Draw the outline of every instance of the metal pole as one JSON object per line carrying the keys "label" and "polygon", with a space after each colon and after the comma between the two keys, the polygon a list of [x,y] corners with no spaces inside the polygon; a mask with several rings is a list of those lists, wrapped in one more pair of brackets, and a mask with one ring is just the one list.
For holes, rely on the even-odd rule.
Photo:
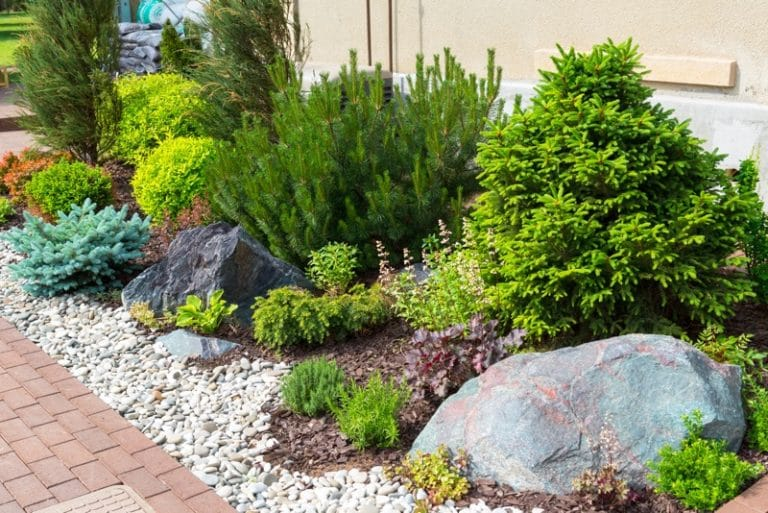
{"label": "metal pole", "polygon": [[393,15],[392,0],[388,0],[388,37],[389,59],[389,71],[392,72],[394,71],[393,64]]}
{"label": "metal pole", "polygon": [[370,0],[366,0],[366,17],[367,39],[367,48],[368,66],[372,66],[372,53],[371,30],[371,11]]}

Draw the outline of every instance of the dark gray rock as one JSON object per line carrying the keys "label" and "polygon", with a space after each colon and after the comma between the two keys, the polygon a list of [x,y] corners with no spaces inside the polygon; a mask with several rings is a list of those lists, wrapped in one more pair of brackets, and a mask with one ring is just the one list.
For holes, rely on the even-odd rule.
{"label": "dark gray rock", "polygon": [[142,273],[125,287],[122,294],[123,304],[127,307],[136,302],[147,302],[155,313],[160,314],[167,309],[173,311],[184,302],[191,293],[205,299],[218,288],[224,290],[224,299],[239,306],[234,316],[243,324],[251,324],[251,307],[256,296],[265,296],[270,289],[292,285],[311,289],[311,284],[299,269],[274,257],[258,242],[251,237],[240,227],[233,227],[225,223],[218,223],[213,225],[182,231],[171,244],[165,258]]}
{"label": "dark gray rock", "polygon": [[616,439],[617,447],[611,456],[620,469],[620,475],[634,487],[645,486],[646,462],[655,458],[663,444],[678,445],[687,433],[680,417],[697,409],[703,413],[704,436],[728,440],[729,449],[737,450],[746,431],[741,401],[741,372],[738,366],[718,364],[691,346],[671,337],[656,335],[626,335],[550,352],[515,355],[491,366],[484,374],[470,381],[443,403],[414,443],[413,450],[432,451],[441,443],[455,450],[466,448],[470,461],[470,476],[495,479],[516,489],[563,493],[572,491],[572,480],[588,468],[596,469],[609,460],[604,447],[595,447],[602,431]]}
{"label": "dark gray rock", "polygon": [[234,349],[242,346],[236,343],[221,339],[202,336],[182,329],[179,329],[165,335],[158,337],[158,341],[161,342],[172,355],[180,359],[191,356],[198,356],[204,359],[212,359],[221,356]]}

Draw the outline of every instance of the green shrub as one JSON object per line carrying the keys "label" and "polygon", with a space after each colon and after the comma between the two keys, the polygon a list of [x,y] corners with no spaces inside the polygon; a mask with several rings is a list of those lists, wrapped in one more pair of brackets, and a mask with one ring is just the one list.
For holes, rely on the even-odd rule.
{"label": "green shrub", "polygon": [[193,137],[206,135],[206,130],[197,115],[204,111],[207,107],[201,96],[200,85],[180,75],[171,73],[141,75],[126,75],[117,81],[117,87],[123,106],[123,111],[118,138],[113,152],[116,156],[137,165],[146,158],[165,140],[180,137]]}
{"label": "green shrub", "polygon": [[386,293],[394,299],[393,309],[397,315],[405,320],[413,327],[418,329],[423,328],[435,331],[442,330],[458,324],[467,325],[474,315],[487,312],[490,306],[485,291],[485,284],[481,275],[480,260],[468,241],[450,246],[450,233],[444,224],[440,222],[441,229],[440,238],[432,237],[424,242],[423,262],[429,273],[427,277],[422,283],[418,282],[409,257],[405,258],[406,271],[385,278]]}
{"label": "green shrub", "polygon": [[741,162],[736,177],[740,193],[752,199],[751,207],[748,218],[745,222],[743,236],[740,242],[740,246],[748,259],[747,266],[750,277],[755,284],[755,290],[758,300],[764,303],[768,300],[768,216],[764,213],[762,201],[756,193],[759,171],[756,160],[748,159]]}
{"label": "green shrub", "polygon": [[205,19],[201,29],[210,35],[210,49],[196,66],[192,76],[202,85],[205,97],[213,108],[204,115],[206,125],[215,139],[230,140],[234,131],[255,119],[260,119],[269,124],[272,110],[270,94],[275,88],[269,76],[268,66],[278,61],[289,62],[303,62],[306,55],[306,43],[300,36],[301,25],[290,17],[293,7],[293,0],[210,0]]}
{"label": "green shrub", "polygon": [[749,394],[753,389],[762,385],[766,370],[764,361],[768,354],[750,347],[751,335],[743,334],[739,336],[725,336],[721,327],[711,326],[703,330],[693,345],[714,360],[720,363],[729,363],[741,367],[744,384],[744,393]]}
{"label": "green shrub", "polygon": [[236,132],[234,147],[221,155],[209,174],[213,205],[264,243],[277,256],[303,267],[312,252],[332,241],[345,242],[361,250],[360,263],[367,268],[375,268],[377,256],[372,242],[377,239],[399,255],[403,248],[416,248],[442,217],[454,228],[461,218],[463,194],[476,190],[475,148],[497,97],[500,71],[494,68],[492,51],[489,55],[487,78],[478,80],[474,75],[467,76],[453,55],[446,50],[443,67],[437,55],[432,66],[425,66],[422,56],[417,59],[415,76],[409,80],[409,98],[395,92],[393,101],[385,101],[380,69],[372,76],[359,70],[354,52],[349,65],[342,68],[339,82],[323,80],[304,94],[301,79],[293,68],[288,74],[280,62],[271,69],[277,92],[273,96],[273,127],[262,125]]}
{"label": "green shrub", "polygon": [[739,493],[746,482],[758,476],[765,469],[759,464],[750,464],[727,450],[725,440],[702,439],[703,425],[701,412],[697,410],[690,416],[684,416],[683,421],[689,433],[677,450],[668,445],[660,449],[658,461],[648,463],[651,473],[647,478],[657,486],[655,491],[669,493],[679,500],[685,507],[703,510],[713,510]]}
{"label": "green shrub", "polygon": [[395,446],[399,440],[398,413],[409,400],[411,391],[404,383],[398,386],[391,378],[386,384],[382,379],[381,374],[377,371],[370,378],[364,388],[353,383],[348,389],[340,389],[339,405],[331,408],[341,431],[346,435],[359,451],[369,447],[385,448]]}
{"label": "green shrub", "polygon": [[762,452],[768,452],[768,391],[761,387],[757,387],[752,391],[751,395],[746,401],[746,405],[748,424],[748,430],[747,434],[750,445],[755,449]]}
{"label": "green shrub", "polygon": [[185,304],[178,307],[175,316],[175,323],[177,327],[189,327],[203,334],[211,334],[219,327],[224,319],[230,317],[234,313],[237,308],[237,304],[229,304],[223,297],[224,290],[216,290],[209,297],[206,306],[201,298],[195,295],[187,295]]}
{"label": "green shrub", "polygon": [[15,209],[12,203],[8,198],[4,197],[0,197],[0,225],[5,223],[11,216],[15,214]]}
{"label": "green shrub", "polygon": [[68,212],[73,206],[80,205],[89,197],[94,204],[96,208],[102,208],[112,203],[112,179],[102,168],[95,168],[81,162],[69,162],[63,159],[44,170],[33,175],[24,188],[25,196],[32,207],[36,207],[45,215],[52,216],[60,212]]}
{"label": "green shrub", "polygon": [[320,249],[311,252],[308,267],[308,276],[315,286],[333,295],[337,295],[346,292],[350,284],[355,279],[355,271],[359,266],[357,259],[358,249],[344,243],[330,243]]}
{"label": "green shrub", "polygon": [[141,209],[158,223],[167,217],[174,220],[182,210],[191,207],[195,198],[203,194],[205,189],[205,181],[204,174],[214,157],[216,144],[211,138],[191,138],[183,137],[164,141],[137,168],[132,183],[136,200]]}
{"label": "green shrub", "polygon": [[339,388],[343,386],[345,381],[345,374],[334,361],[329,361],[322,358],[317,358],[302,362],[295,366],[289,375],[283,379],[281,390],[283,400],[291,410],[300,414],[311,416],[318,416],[330,410],[330,405],[338,403]]}
{"label": "green shrub", "polygon": [[127,207],[117,211],[111,206],[96,212],[94,203],[87,199],[82,206],[73,208],[68,214],[59,213],[57,224],[53,225],[24,212],[25,224],[23,229],[13,228],[4,237],[15,250],[26,255],[25,260],[9,266],[14,278],[24,280],[23,288],[31,294],[39,296],[51,296],[76,290],[87,292],[97,292],[120,286],[119,275],[132,270],[131,261],[141,257],[141,248],[149,239],[149,221],[140,219],[136,214],[126,221]]}
{"label": "green shrub", "polygon": [[739,193],[719,165],[722,156],[704,150],[685,122],[681,123],[659,105],[649,102],[653,91],[641,83],[640,56],[630,40],[617,45],[609,40],[585,54],[560,49],[560,56],[553,59],[557,71],[544,73],[531,107],[521,110],[518,106],[508,122],[487,132],[488,142],[480,145],[478,161],[483,169],[479,178],[486,191],[478,199],[474,229],[483,241],[489,269],[498,265],[498,275],[489,291],[499,304],[501,321],[527,330],[532,337],[567,335],[579,341],[625,332],[661,332],[679,334],[690,319],[706,325],[728,317],[734,304],[752,295],[750,281],[741,275],[721,273],[742,236],[753,200]]}
{"label": "green shrub", "polygon": [[114,144],[120,117],[120,103],[112,77],[118,72],[119,42],[114,0],[36,0],[28,3],[28,14],[33,19],[16,52],[21,86],[18,91],[22,106],[30,110],[31,116],[24,118],[22,124],[35,135],[38,142],[55,150],[69,151],[78,159],[94,165]]}
{"label": "green shrub", "polygon": [[187,75],[192,72],[192,67],[197,60],[197,53],[200,49],[199,45],[200,41],[196,36],[196,29],[193,24],[185,19],[184,26],[186,34],[183,39],[170,20],[166,20],[162,31],[160,47],[161,61],[163,72],[168,73],[176,73]]}
{"label": "green shrub", "polygon": [[254,337],[258,342],[278,351],[285,347],[300,344],[319,344],[330,338],[342,339],[348,335],[361,331],[365,327],[382,323],[388,319],[390,314],[389,307],[379,287],[365,289],[361,286],[356,286],[349,293],[336,296],[316,296],[304,289],[285,287],[271,290],[266,297],[255,298],[253,317]]}
{"label": "green shrub", "polygon": [[454,458],[446,445],[441,445],[432,453],[425,453],[418,451],[413,454],[407,454],[403,460],[402,464],[394,469],[394,475],[415,495],[419,489],[424,490],[428,495],[427,511],[431,510],[431,506],[439,506],[447,500],[457,501],[463,498],[469,491],[469,481],[465,476],[468,469],[468,463],[465,451],[460,451]]}

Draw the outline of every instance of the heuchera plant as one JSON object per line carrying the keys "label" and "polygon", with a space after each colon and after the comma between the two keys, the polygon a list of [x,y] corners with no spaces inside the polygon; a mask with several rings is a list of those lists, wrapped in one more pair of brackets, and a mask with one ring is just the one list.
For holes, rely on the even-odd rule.
{"label": "heuchera plant", "polygon": [[425,390],[438,397],[444,397],[461,386],[464,382],[474,376],[481,374],[490,366],[503,358],[511,349],[522,346],[525,331],[517,329],[504,337],[498,337],[496,332],[497,320],[485,322],[481,315],[475,315],[467,325],[458,324],[441,331],[416,330],[411,340],[413,348],[406,356],[408,377],[416,382],[417,393],[423,394]]}

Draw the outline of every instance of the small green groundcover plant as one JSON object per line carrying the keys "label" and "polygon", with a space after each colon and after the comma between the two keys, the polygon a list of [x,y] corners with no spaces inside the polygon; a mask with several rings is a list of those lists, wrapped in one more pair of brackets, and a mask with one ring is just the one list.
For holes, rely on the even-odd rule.
{"label": "small green groundcover plant", "polygon": [[150,307],[148,302],[135,302],[130,305],[129,312],[132,319],[133,319],[143,326],[153,331],[162,328],[166,322],[165,318],[158,318]]}
{"label": "small green groundcover plant", "polygon": [[314,358],[297,364],[289,375],[283,379],[281,390],[283,400],[291,410],[300,414],[310,416],[317,416],[330,411],[331,406],[337,404],[340,394],[339,390],[345,383],[345,375],[343,371],[334,361],[330,361],[324,358]]}
{"label": "small green groundcover plant", "polygon": [[744,393],[748,394],[752,391],[761,387],[766,370],[764,362],[768,354],[760,351],[749,345],[753,336],[746,334],[735,336],[724,336],[722,327],[716,326],[709,326],[702,331],[693,345],[712,359],[720,363],[729,363],[741,367],[744,384]]}
{"label": "small green groundcover plant", "polygon": [[657,492],[669,493],[680,501],[687,508],[710,511],[737,495],[746,483],[764,472],[764,467],[758,463],[752,464],[742,460],[735,454],[727,450],[725,440],[706,439],[702,437],[703,424],[701,411],[695,410],[692,414],[682,417],[688,433],[678,449],[668,445],[660,449],[658,461],[647,462],[651,472],[647,478],[654,484]]}
{"label": "small green groundcover plant", "polygon": [[473,221],[477,237],[484,243],[487,267],[498,267],[490,291],[503,324],[526,329],[530,338],[561,337],[578,342],[626,332],[656,332],[678,334],[692,320],[705,325],[717,323],[731,314],[733,305],[753,295],[751,280],[739,273],[723,274],[720,268],[740,262],[731,259],[755,203],[754,195],[742,194],[720,166],[723,156],[703,149],[702,141],[693,136],[686,122],[677,121],[672,112],[651,101],[653,91],[644,84],[638,49],[630,40],[617,44],[609,40],[586,53],[562,50],[554,59],[555,71],[544,71],[531,106],[522,110],[518,105],[506,124],[499,124],[485,133],[487,141],[479,145],[480,182],[485,191],[478,199]]}
{"label": "small green groundcover plant", "polygon": [[72,162],[62,159],[44,170],[34,174],[24,188],[25,195],[31,206],[36,207],[44,214],[48,216],[53,216],[60,212],[68,212],[74,205],[81,205],[88,197],[95,204],[96,208],[102,208],[110,204],[112,200],[112,181],[110,177],[102,168],[92,167],[82,162]]}
{"label": "small green groundcover plant", "polygon": [[15,209],[12,203],[8,198],[4,197],[0,197],[0,224],[3,224],[15,213]]}
{"label": "small green groundcover plant", "polygon": [[383,323],[390,318],[390,307],[379,286],[374,286],[368,289],[361,285],[356,285],[348,293],[337,296],[315,296],[308,290],[292,287],[285,287],[271,290],[266,297],[257,298],[253,306],[253,318],[254,337],[258,342],[276,351],[296,344],[319,344],[331,338],[340,339],[360,331],[366,327]]}
{"label": "small green groundcover plant", "polygon": [[369,447],[386,448],[395,446],[399,440],[398,414],[410,398],[411,392],[405,383],[397,385],[392,377],[386,383],[380,374],[377,370],[363,387],[353,383],[347,388],[340,389],[339,404],[331,408],[340,429],[359,451]]}
{"label": "small green groundcover plant", "polygon": [[162,142],[137,168],[132,183],[136,200],[140,208],[157,224],[167,217],[171,220],[175,220],[181,211],[191,207],[195,198],[203,194],[205,187],[204,172],[213,159],[216,149],[215,140],[208,138],[180,137]]}
{"label": "small green groundcover plant", "polygon": [[316,251],[312,251],[307,269],[308,277],[316,287],[332,295],[338,295],[347,291],[355,276],[355,272],[360,266],[357,258],[359,251],[351,245],[344,243],[330,243]]}
{"label": "small green groundcover plant", "polygon": [[400,466],[395,467],[389,474],[393,477],[399,478],[409,491],[414,494],[420,489],[427,493],[427,500],[417,504],[418,510],[426,513],[430,511],[432,507],[441,505],[448,500],[458,501],[468,493],[470,484],[466,476],[468,468],[468,459],[465,450],[459,450],[455,456],[445,445],[440,445],[433,453],[426,453],[419,451],[405,456]]}
{"label": "small green groundcover plant", "polygon": [[751,447],[762,452],[768,452],[768,390],[761,387],[756,387],[745,401],[747,410],[748,428],[747,436]]}
{"label": "small green groundcover plant", "polygon": [[178,307],[174,319],[176,326],[181,327],[187,327],[204,334],[211,334],[220,326],[223,320],[231,316],[237,308],[237,304],[229,304],[223,297],[224,291],[220,289],[211,293],[207,301],[207,306],[203,299],[198,296],[193,294],[187,296],[185,304]]}
{"label": "small green groundcover plant", "polygon": [[16,251],[27,257],[20,262],[9,266],[13,277],[24,281],[23,288],[31,294],[41,296],[51,296],[76,290],[87,292],[97,292],[120,286],[118,275],[132,269],[130,262],[141,257],[141,249],[149,239],[149,221],[134,214],[131,219],[127,220],[127,207],[117,211],[111,206],[97,212],[94,202],[87,200],[80,206],[76,206],[67,214],[60,213],[56,224],[50,224],[25,212],[23,229],[13,228],[4,237]]}

